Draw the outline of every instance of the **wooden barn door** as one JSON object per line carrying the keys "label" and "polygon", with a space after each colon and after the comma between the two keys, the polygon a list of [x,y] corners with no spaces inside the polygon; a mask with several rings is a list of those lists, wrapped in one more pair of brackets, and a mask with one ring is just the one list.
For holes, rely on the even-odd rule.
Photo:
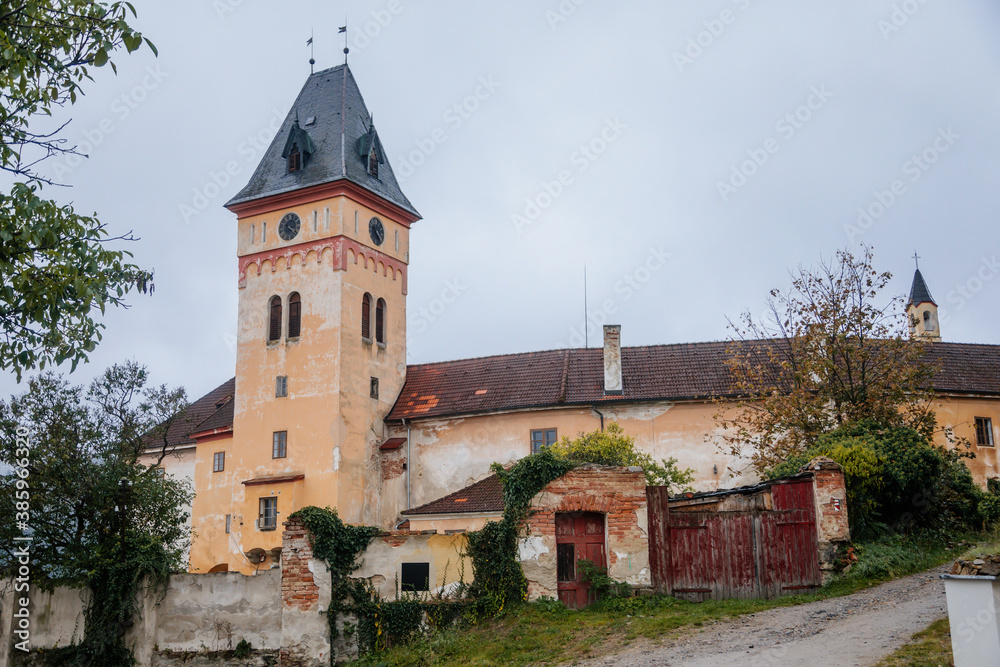
{"label": "wooden barn door", "polygon": [[583,582],[578,564],[580,560],[588,559],[599,567],[606,568],[605,532],[604,515],[597,513],[556,513],[557,578],[559,598],[567,608],[580,609],[590,603],[589,586]]}

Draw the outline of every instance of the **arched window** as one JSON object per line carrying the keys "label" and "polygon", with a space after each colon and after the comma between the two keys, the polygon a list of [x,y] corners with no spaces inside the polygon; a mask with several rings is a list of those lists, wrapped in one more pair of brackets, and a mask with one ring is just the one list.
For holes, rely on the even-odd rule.
{"label": "arched window", "polygon": [[282,315],[282,304],[280,296],[274,296],[270,301],[269,313],[268,342],[280,340],[281,335]]}
{"label": "arched window", "polygon": [[379,298],[377,302],[376,309],[375,326],[376,342],[385,345],[386,304],[383,299]]}
{"label": "arched window", "polygon": [[289,297],[289,309],[288,338],[296,338],[300,336],[301,324],[301,305],[300,296],[297,292],[293,292]]}
{"label": "arched window", "polygon": [[372,298],[370,294],[364,293],[362,304],[361,329],[362,337],[369,340],[371,339],[370,323],[371,317],[371,304]]}
{"label": "arched window", "polygon": [[297,144],[293,144],[291,151],[288,155],[288,172],[290,173],[299,171],[301,168],[301,154],[298,148]]}
{"label": "arched window", "polygon": [[934,331],[934,324],[930,311],[924,311],[923,315],[924,327],[926,331]]}

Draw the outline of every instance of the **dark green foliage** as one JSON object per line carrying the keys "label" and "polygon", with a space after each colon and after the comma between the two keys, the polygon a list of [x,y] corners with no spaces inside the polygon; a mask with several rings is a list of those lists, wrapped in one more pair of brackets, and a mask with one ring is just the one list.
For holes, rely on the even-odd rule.
{"label": "dark green foliage", "polygon": [[238,659],[244,659],[249,657],[253,649],[251,644],[244,638],[239,641],[234,650],[234,657]]}
{"label": "dark green foliage", "polygon": [[[191,502],[190,484],[165,475],[155,465],[171,452],[163,436],[168,426],[180,418],[185,402],[183,390],[148,388],[146,370],[133,362],[109,369],[85,391],[48,372],[32,379],[27,392],[0,406],[0,462],[29,471],[25,481],[6,465],[0,473],[0,572],[10,574],[17,565],[13,538],[22,531],[14,519],[21,510],[12,503],[21,482],[28,481],[27,521],[32,531],[32,586],[43,588],[61,585],[89,587],[91,594],[85,613],[85,632],[82,642],[58,654],[58,664],[94,667],[118,667],[135,663],[123,636],[137,612],[136,598],[145,586],[152,590],[165,584],[170,573],[184,567],[183,555],[189,535],[183,506]],[[19,458],[16,447],[19,432],[27,443],[28,456]]]}
{"label": "dark green foliage", "polygon": [[75,103],[94,67],[115,66],[112,57],[117,49],[132,52],[148,42],[128,25],[135,13],[129,3],[86,0],[33,0],[29,2],[3,3],[0,9],[0,168],[25,181],[13,183],[9,194],[0,194],[0,369],[12,369],[19,378],[25,370],[68,361],[74,366],[92,351],[101,338],[102,325],[92,314],[112,306],[125,306],[124,297],[133,290],[144,292],[152,289],[152,274],[130,263],[131,254],[106,247],[110,240],[131,240],[130,234],[111,239],[107,227],[95,217],[80,215],[72,207],[41,197],[41,187],[52,182],[35,170],[36,165],[48,157],[67,153],[81,155],[62,135],[62,128],[35,130],[33,120],[48,124],[54,112]]}
{"label": "dark green foliage", "polygon": [[346,525],[339,517],[335,509],[307,506],[293,513],[290,518],[300,518],[309,532],[314,556],[326,563],[331,575],[331,600],[327,613],[330,631],[331,652],[330,656],[331,666],[335,660],[334,643],[339,635],[337,621],[339,617],[350,610],[349,599],[359,590],[357,583],[348,576],[362,566],[357,561],[358,555],[367,548],[374,536],[380,532],[377,527]]}
{"label": "dark green foliage", "polygon": [[503,484],[504,512],[500,522],[487,522],[481,530],[467,533],[467,553],[472,560],[474,578],[471,592],[477,603],[479,613],[486,617],[492,617],[526,599],[527,584],[518,559],[518,539],[523,521],[527,518],[531,499],[550,482],[578,465],[545,449],[539,452],[520,460],[508,470],[495,463],[492,468]]}
{"label": "dark green foliage", "polygon": [[979,507],[983,495],[974,482],[958,451],[934,446],[925,434],[907,427],[883,427],[873,421],[864,421],[842,427],[819,437],[817,444],[804,453],[793,456],[769,471],[768,476],[772,478],[793,474],[815,456],[828,456],[844,468],[853,537],[857,539],[872,539],[887,532],[906,532],[914,529],[957,530],[980,527],[984,518]]}
{"label": "dark green foliage", "polygon": [[609,576],[606,568],[599,567],[590,560],[585,559],[578,562],[577,566],[581,574],[583,582],[589,584],[590,590],[598,600],[615,597],[630,597],[632,593],[632,588],[627,582],[616,580]]}

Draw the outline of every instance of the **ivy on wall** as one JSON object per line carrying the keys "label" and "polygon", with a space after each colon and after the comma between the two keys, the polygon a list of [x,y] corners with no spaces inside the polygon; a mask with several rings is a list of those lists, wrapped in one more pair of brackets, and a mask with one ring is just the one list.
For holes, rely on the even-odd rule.
{"label": "ivy on wall", "polygon": [[577,463],[557,455],[548,449],[544,449],[521,460],[507,470],[495,462],[492,468],[503,484],[504,512],[500,522],[487,522],[482,529],[467,533],[467,553],[472,561],[474,578],[471,593],[476,600],[477,611],[485,617],[494,617],[513,605],[525,600],[527,595],[527,583],[520,565],[518,550],[519,532],[524,521],[528,516],[531,500],[549,483],[576,467]]}

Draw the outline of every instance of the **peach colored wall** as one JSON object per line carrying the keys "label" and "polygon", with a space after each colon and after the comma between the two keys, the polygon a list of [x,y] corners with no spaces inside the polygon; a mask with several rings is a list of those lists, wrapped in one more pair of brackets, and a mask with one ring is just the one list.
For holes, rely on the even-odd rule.
{"label": "peach colored wall", "polygon": [[[964,438],[973,445],[967,451],[974,453],[976,458],[964,460],[977,483],[984,487],[987,479],[1000,475],[1000,463],[997,456],[997,444],[1000,439],[1000,399],[984,397],[951,397],[937,402],[935,409],[939,429],[951,429],[955,437]],[[986,417],[991,419],[993,427],[993,447],[977,447],[974,422],[974,417]],[[938,444],[948,446],[947,438],[941,432],[936,438]]]}
{"label": "peach colored wall", "polygon": [[409,517],[411,531],[421,531],[434,530],[439,533],[444,533],[448,531],[472,531],[481,529],[487,521],[500,521],[503,516],[500,512],[488,514],[471,514],[467,516],[459,515],[443,516],[439,515],[423,518]]}

